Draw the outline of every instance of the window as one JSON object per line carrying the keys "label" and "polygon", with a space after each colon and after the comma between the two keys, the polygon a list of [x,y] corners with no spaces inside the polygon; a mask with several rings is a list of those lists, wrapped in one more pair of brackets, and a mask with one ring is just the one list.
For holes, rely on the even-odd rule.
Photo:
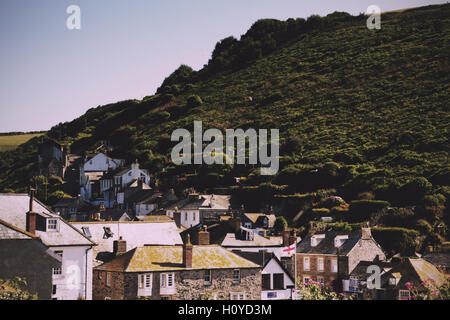
{"label": "window", "polygon": [[230,300],[245,300],[245,293],[241,293],[235,292],[237,293],[230,293]]}
{"label": "window", "polygon": [[317,282],[321,283],[322,284],[326,283],[325,282],[324,277],[317,277]]}
{"label": "window", "polygon": [[152,285],[152,274],[142,274],[138,276],[138,284],[140,289],[151,289]]}
{"label": "window", "polygon": [[318,265],[317,267],[319,272],[323,272],[324,270],[324,258],[318,258],[317,263],[318,261]]}
{"label": "window", "polygon": [[132,171],[128,172],[128,176],[131,176],[132,172],[130,172]]}
{"label": "window", "polygon": [[389,278],[389,285],[393,286],[397,285],[397,279],[395,278]]}
{"label": "window", "polygon": [[233,283],[240,283],[240,271],[239,269],[235,269],[234,271],[233,269]]}
{"label": "window", "polygon": [[211,285],[211,270],[205,270],[204,275],[204,284],[207,285]]}
{"label": "window", "polygon": [[282,273],[278,274],[274,274],[273,276],[273,280],[274,284],[273,283],[274,289],[284,289],[284,274]]}
{"label": "window", "polygon": [[309,283],[311,279],[308,277],[303,277],[303,282],[304,284],[308,284]]}
{"label": "window", "polygon": [[90,232],[89,227],[82,227],[82,231],[85,236],[91,238],[92,236]]}
{"label": "window", "polygon": [[58,286],[54,285],[52,287],[52,295],[56,295],[57,291],[57,287]]}
{"label": "window", "polygon": [[100,270],[97,274],[98,280],[101,280],[102,278],[102,273]]}
{"label": "window", "polygon": [[338,271],[337,259],[332,259],[331,262],[331,272],[337,273]]}
{"label": "window", "polygon": [[310,270],[310,258],[308,257],[304,257],[304,259],[303,270],[308,271]]}
{"label": "window", "polygon": [[271,275],[269,274],[262,274],[262,289],[265,290],[270,290],[271,288]]}
{"label": "window", "polygon": [[401,300],[410,300],[410,291],[408,290],[399,290],[399,295],[398,299]]}
{"label": "window", "polygon": [[58,251],[54,251],[55,255],[57,255],[62,258],[61,259],[63,258],[63,251],[61,250],[56,250]]}
{"label": "window", "polygon": [[103,239],[107,239],[113,237],[114,234],[109,227],[104,227],[104,234]]}
{"label": "window", "polygon": [[58,267],[59,268],[52,268],[52,274],[55,276],[62,275],[62,268]]}
{"label": "window", "polygon": [[57,229],[57,219],[47,219],[47,230],[50,231],[56,231]]}
{"label": "window", "polygon": [[244,225],[245,228],[251,229],[252,227],[252,226],[251,222],[245,222]]}
{"label": "window", "polygon": [[174,285],[174,274],[172,273],[162,273],[161,276],[161,280],[160,282],[161,288],[172,288]]}
{"label": "window", "polygon": [[112,273],[108,272],[106,274],[106,285],[107,287],[111,287],[111,274]]}

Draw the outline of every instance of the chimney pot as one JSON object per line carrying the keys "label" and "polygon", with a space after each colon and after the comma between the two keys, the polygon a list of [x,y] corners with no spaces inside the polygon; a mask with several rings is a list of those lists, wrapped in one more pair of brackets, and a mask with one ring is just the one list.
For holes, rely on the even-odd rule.
{"label": "chimney pot", "polygon": [[199,230],[198,235],[198,245],[209,245],[210,243],[210,235],[208,231],[207,230],[207,226],[203,226],[203,228]]}
{"label": "chimney pot", "polygon": [[193,251],[193,247],[190,240],[190,236],[188,233],[186,242],[187,243],[183,244],[183,265],[184,267],[189,269],[192,268],[192,261]]}

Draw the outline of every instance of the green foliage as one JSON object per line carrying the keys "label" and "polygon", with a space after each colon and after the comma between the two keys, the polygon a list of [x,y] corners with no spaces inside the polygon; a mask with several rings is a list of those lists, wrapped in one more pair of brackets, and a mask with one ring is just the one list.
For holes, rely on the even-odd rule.
{"label": "green foliage", "polygon": [[13,278],[15,279],[4,280],[0,279],[0,300],[37,300],[37,295],[31,294],[26,290],[24,289],[27,285],[26,279],[18,277]]}
{"label": "green foliage", "polygon": [[187,104],[189,108],[192,108],[197,107],[202,105],[203,103],[202,99],[197,95],[191,95],[187,100]]}
{"label": "green foliage", "polygon": [[296,282],[297,282],[297,286],[301,300],[349,300],[349,298],[346,298],[344,294],[338,294],[330,289],[322,283],[316,282],[311,280],[307,283],[303,283],[302,279],[298,278]]}
{"label": "green foliage", "polygon": [[283,216],[278,216],[275,221],[274,228],[279,233],[285,230],[288,226],[288,224],[286,220]]}
{"label": "green foliage", "polygon": [[372,231],[374,238],[383,248],[388,254],[388,255],[392,256],[399,253],[403,256],[410,256],[414,255],[418,245],[418,240],[419,232],[415,230],[412,230],[404,228],[373,228]]}
{"label": "green foliage", "polygon": [[390,205],[388,201],[374,200],[355,200],[351,201],[349,211],[352,221],[364,221],[369,219],[375,214],[386,208]]}

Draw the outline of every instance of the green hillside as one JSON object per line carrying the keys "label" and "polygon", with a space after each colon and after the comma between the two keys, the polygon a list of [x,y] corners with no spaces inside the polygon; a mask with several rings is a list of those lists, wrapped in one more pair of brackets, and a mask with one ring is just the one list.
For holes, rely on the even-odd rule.
{"label": "green hillside", "polygon": [[[170,176],[184,177],[175,186],[179,190],[192,187],[200,191],[231,192],[238,194],[254,210],[288,197],[296,205],[291,208],[282,202],[290,221],[303,221],[297,214],[307,198],[314,203],[322,199],[319,195],[341,195],[348,204],[353,200],[383,200],[394,206],[418,205],[428,209],[410,221],[427,220],[433,227],[448,218],[448,214],[443,216],[450,195],[449,142],[450,8],[449,4],[414,9],[382,15],[382,30],[367,30],[365,15],[353,16],[343,13],[335,13],[325,17],[312,16],[308,19],[260,20],[240,39],[228,38],[218,43],[208,64],[199,72],[183,65],[166,79],[155,95],[139,100],[126,101],[91,109],[83,116],[71,122],[57,125],[47,135],[77,152],[94,150],[102,139],[108,139],[118,147],[111,155],[130,160],[137,159],[157,176],[161,187],[169,187]],[[281,138],[281,168],[278,176],[260,177],[257,168],[250,166],[170,166],[170,134],[177,128],[193,129],[193,120],[202,120],[204,129],[214,127],[224,131],[228,128],[279,128]],[[0,189],[26,190],[28,179],[34,175],[37,139],[2,155],[0,165]],[[246,177],[244,186],[235,186],[234,177]],[[352,205],[340,209],[352,215]],[[358,223],[361,219],[353,217],[346,222]],[[405,224],[389,222],[391,226],[405,227]],[[435,237],[446,236],[444,232]]]}

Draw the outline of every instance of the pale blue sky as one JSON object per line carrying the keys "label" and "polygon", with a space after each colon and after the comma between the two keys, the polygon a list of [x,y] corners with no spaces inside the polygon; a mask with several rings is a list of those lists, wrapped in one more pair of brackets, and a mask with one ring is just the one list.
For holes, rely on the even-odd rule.
{"label": "pale blue sky", "polygon": [[[0,0],[0,132],[17,131],[48,130],[57,123],[71,120],[81,115],[89,108],[126,99],[139,99],[152,94],[165,78],[181,64],[187,64],[197,70],[206,64],[217,41],[231,35],[238,38],[259,18],[274,18],[284,20],[291,17],[307,17],[313,14],[325,15],[335,11],[345,11],[355,15],[365,11],[369,5],[376,4],[384,11],[443,3],[448,1],[389,0],[231,0],[4,0]],[[66,27],[66,8],[73,4],[80,6],[82,29],[70,31]]]}

